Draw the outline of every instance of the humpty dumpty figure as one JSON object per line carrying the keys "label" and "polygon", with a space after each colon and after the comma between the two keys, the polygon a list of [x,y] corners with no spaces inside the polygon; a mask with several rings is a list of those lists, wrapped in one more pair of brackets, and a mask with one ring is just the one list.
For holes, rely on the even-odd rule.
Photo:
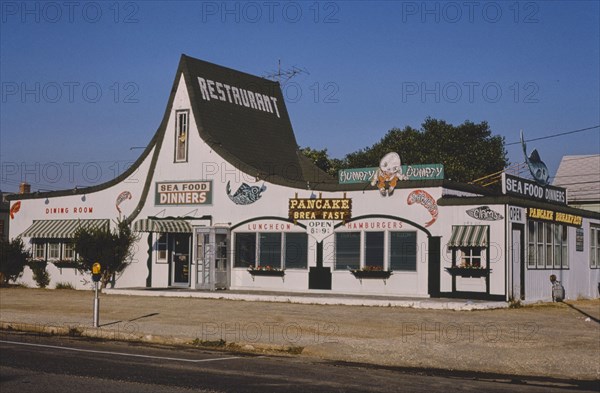
{"label": "humpty dumpty figure", "polygon": [[374,187],[376,184],[382,196],[392,196],[398,180],[407,180],[406,176],[402,174],[400,157],[396,152],[392,152],[387,154],[380,160],[380,164],[372,179],[371,184]]}

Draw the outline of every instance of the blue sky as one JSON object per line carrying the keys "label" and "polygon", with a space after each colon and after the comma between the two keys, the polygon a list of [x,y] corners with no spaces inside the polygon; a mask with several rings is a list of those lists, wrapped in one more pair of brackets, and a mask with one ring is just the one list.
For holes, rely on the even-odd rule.
{"label": "blue sky", "polygon": [[[51,190],[89,185],[112,178],[142,152],[135,148],[147,145],[162,118],[181,53],[257,75],[265,75],[276,70],[279,59],[284,70],[296,66],[309,72],[297,75],[284,86],[284,95],[298,142],[302,147],[327,148],[332,156],[339,157],[377,142],[392,127],[419,126],[428,115],[456,124],[467,120],[488,122],[494,134],[505,136],[508,143],[517,141],[522,128],[527,139],[600,125],[600,10],[598,1],[358,2],[220,2],[102,1],[38,2],[2,1],[0,9],[0,78],[2,85],[0,117],[1,191],[14,191],[22,177],[35,189]],[[600,130],[595,130],[529,143],[529,149],[537,148],[553,175],[563,155],[600,153]],[[508,146],[510,162],[524,161],[519,145]]]}

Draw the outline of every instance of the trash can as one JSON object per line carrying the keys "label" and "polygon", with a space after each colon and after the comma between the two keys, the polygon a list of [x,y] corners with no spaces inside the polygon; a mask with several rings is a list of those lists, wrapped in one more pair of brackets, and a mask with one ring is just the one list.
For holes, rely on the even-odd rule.
{"label": "trash can", "polygon": [[561,285],[560,281],[557,280],[553,283],[552,288],[552,295],[553,301],[557,302],[561,302],[564,298],[565,296],[564,291],[564,287]]}
{"label": "trash can", "polygon": [[552,274],[550,277],[550,281],[552,285],[552,300],[556,302],[560,302],[564,300],[565,295],[564,288],[560,282],[556,279],[556,275]]}

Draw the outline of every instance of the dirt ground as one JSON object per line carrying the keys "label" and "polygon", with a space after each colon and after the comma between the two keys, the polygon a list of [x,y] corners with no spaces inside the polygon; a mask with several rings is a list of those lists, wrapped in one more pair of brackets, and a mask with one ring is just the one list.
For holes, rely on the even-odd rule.
{"label": "dirt ground", "polygon": [[[117,340],[120,334],[132,333],[180,338],[203,343],[219,342],[236,343],[247,348],[261,344],[295,346],[305,356],[391,366],[420,367],[579,379],[600,379],[600,300],[587,300],[484,311],[454,311],[383,307],[331,306],[202,299],[101,295],[100,327]],[[88,291],[2,288],[0,292],[0,321],[57,326],[91,326],[93,293]]]}

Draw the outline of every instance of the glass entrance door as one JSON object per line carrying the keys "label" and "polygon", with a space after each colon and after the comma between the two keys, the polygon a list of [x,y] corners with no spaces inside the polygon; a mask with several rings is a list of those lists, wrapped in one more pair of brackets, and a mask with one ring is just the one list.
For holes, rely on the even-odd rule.
{"label": "glass entrance door", "polygon": [[200,289],[214,290],[219,289],[227,289],[229,286],[229,276],[230,272],[229,265],[229,251],[228,247],[229,241],[229,230],[224,228],[196,228],[194,237],[195,247],[196,281],[195,288]]}
{"label": "glass entrance door", "polygon": [[196,257],[197,279],[196,289],[212,289],[211,286],[212,281],[210,277],[211,272],[210,269],[211,254],[210,233],[208,230],[200,229],[195,233],[196,249]]}
{"label": "glass entrance door", "polygon": [[226,233],[216,233],[215,236],[215,288],[220,289],[228,289],[228,240],[227,242],[228,236]]}
{"label": "glass entrance door", "polygon": [[173,234],[169,236],[172,240],[171,247],[171,286],[185,286],[189,287],[190,283],[190,241],[191,236],[188,234]]}

